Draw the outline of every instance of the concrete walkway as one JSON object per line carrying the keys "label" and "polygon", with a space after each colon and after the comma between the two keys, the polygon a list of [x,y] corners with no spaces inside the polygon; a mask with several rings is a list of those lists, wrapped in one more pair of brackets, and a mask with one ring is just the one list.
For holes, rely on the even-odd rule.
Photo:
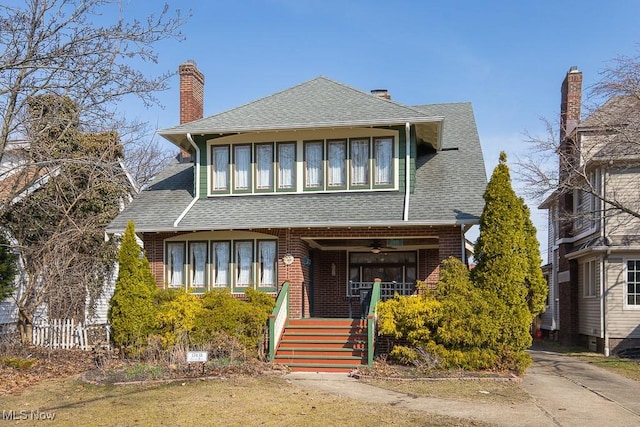
{"label": "concrete walkway", "polygon": [[485,422],[500,426],[640,426],[640,383],[622,377],[564,355],[548,352],[530,351],[535,363],[528,371],[521,384],[532,398],[531,402],[516,404],[475,403],[426,397],[417,397],[382,389],[363,383],[344,374],[291,373],[286,377],[295,384],[318,389],[326,392],[373,403],[386,404],[409,409]]}

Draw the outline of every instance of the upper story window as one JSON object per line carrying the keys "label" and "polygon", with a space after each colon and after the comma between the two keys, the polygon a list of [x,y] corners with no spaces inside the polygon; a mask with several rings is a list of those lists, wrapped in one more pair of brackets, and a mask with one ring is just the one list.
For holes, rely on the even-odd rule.
{"label": "upper story window", "polygon": [[233,194],[320,191],[371,190],[393,188],[397,181],[396,177],[397,151],[394,136],[312,140],[229,144],[225,145],[210,145],[209,194]]}
{"label": "upper story window", "polygon": [[230,156],[230,149],[228,145],[222,146],[213,146],[211,153],[211,163],[212,167],[211,182],[211,186],[212,192],[229,192],[229,178]]}
{"label": "upper story window", "polygon": [[255,165],[256,169],[256,180],[255,187],[256,191],[270,191],[273,187],[273,177],[274,173],[273,166],[273,162],[274,158],[273,153],[273,144],[257,144],[255,149],[256,153],[255,155],[256,159]]}
{"label": "upper story window", "polygon": [[305,184],[305,188],[310,189],[323,189],[323,162],[324,154],[322,141],[310,141],[305,143],[304,148]]}
{"label": "upper story window", "polygon": [[277,143],[277,186],[278,190],[291,191],[296,189],[296,144],[289,142]]}
{"label": "upper story window", "polygon": [[588,176],[588,182],[585,178],[584,190],[575,190],[574,195],[574,228],[578,230],[596,226],[597,212],[596,214],[597,199],[596,194],[599,194],[599,181],[595,172],[591,172]]}
{"label": "upper story window", "polygon": [[251,191],[251,165],[252,161],[251,156],[251,145],[236,145],[234,148],[234,156],[233,160],[234,170],[234,191],[239,192],[247,192]]}

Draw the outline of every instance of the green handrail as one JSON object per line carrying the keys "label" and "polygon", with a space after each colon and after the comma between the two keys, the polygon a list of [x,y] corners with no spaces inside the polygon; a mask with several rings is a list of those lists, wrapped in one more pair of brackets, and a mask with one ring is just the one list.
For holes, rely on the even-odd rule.
{"label": "green handrail", "polygon": [[275,358],[275,353],[286,324],[286,321],[288,317],[289,309],[289,292],[290,282],[284,282],[276,300],[275,306],[272,312],[269,316],[269,358],[270,362],[273,362]]}
{"label": "green handrail", "polygon": [[371,292],[371,296],[367,318],[367,327],[368,337],[367,341],[368,349],[367,356],[368,354],[368,366],[373,367],[375,344],[377,313],[376,314],[377,305],[380,300],[381,290],[381,279],[375,279]]}

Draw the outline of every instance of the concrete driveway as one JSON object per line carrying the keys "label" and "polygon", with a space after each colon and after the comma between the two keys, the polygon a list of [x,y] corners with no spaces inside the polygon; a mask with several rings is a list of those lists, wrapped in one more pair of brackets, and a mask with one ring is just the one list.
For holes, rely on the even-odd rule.
{"label": "concrete driveway", "polygon": [[521,404],[498,404],[462,402],[453,400],[411,396],[401,393],[385,390],[365,384],[344,374],[291,373],[287,376],[290,381],[303,387],[311,387],[330,393],[378,404],[388,404],[431,413],[458,417],[503,426],[640,426],[640,383],[627,379],[567,356],[556,353],[540,351],[531,351],[534,363],[520,384],[532,396],[532,401]]}

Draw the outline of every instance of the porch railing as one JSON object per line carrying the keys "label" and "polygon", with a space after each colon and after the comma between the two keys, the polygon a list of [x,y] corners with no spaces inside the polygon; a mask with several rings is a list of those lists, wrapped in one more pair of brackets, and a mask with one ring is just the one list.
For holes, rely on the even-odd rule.
{"label": "porch railing", "polygon": [[[415,291],[415,282],[398,282],[393,281],[389,282],[380,282],[380,299],[383,301],[393,298],[396,293],[402,296],[407,296],[412,295]],[[373,283],[371,282],[357,282],[349,281],[349,295],[352,297],[356,297],[360,295],[361,290],[368,290],[372,289]]]}
{"label": "porch railing", "polygon": [[269,358],[270,362],[273,362],[275,357],[275,353],[285,328],[288,317],[289,309],[289,292],[290,282],[284,282],[276,300],[275,306],[272,312],[269,316]]}
{"label": "porch railing", "polygon": [[373,367],[374,354],[375,348],[376,327],[377,319],[377,305],[381,298],[381,281],[375,280],[372,287],[369,308],[367,316],[367,331],[368,335],[367,344],[368,366]]}

